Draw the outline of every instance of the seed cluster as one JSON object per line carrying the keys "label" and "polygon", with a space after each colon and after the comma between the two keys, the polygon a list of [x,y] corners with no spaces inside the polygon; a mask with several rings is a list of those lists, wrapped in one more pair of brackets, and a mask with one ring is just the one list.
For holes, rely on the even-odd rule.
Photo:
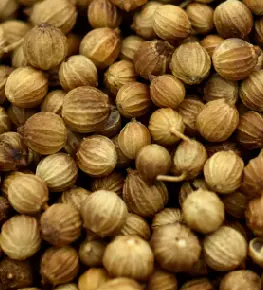
{"label": "seed cluster", "polygon": [[0,290],[261,290],[263,286],[263,26],[263,0],[0,0]]}

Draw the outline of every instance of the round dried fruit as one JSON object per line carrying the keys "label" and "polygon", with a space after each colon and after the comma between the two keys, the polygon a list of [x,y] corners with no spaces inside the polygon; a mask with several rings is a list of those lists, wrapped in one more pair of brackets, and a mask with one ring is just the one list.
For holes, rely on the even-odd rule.
{"label": "round dried fruit", "polygon": [[205,259],[208,266],[213,269],[217,271],[230,271],[235,269],[243,262],[246,257],[247,253],[247,243],[243,235],[233,228],[226,226],[221,226],[217,231],[210,235],[206,237],[204,241],[204,245]]}
{"label": "round dried fruit", "polygon": [[43,155],[47,155],[55,153],[59,151],[64,145],[66,141],[67,133],[65,125],[63,121],[57,114],[49,112],[40,112],[35,114],[26,121],[23,130],[23,134],[26,145],[33,150]]}
{"label": "round dried fruit", "polygon": [[72,205],[60,203],[56,203],[51,206],[42,214],[40,222],[41,226],[42,238],[48,242],[52,245],[59,247],[65,246],[70,244],[76,240],[77,240],[80,235],[81,231],[81,221],[78,210]]}
{"label": "round dried fruit", "polygon": [[141,44],[139,48],[135,53],[133,60],[136,73],[142,77],[147,79],[151,76],[157,76],[165,74],[167,72],[171,58],[173,50],[172,46],[168,42],[157,40],[152,41],[146,41]]}
{"label": "round dried fruit", "polygon": [[42,179],[46,184],[51,192],[60,192],[66,190],[74,185],[77,179],[78,175],[78,170],[77,165],[74,159],[69,155],[65,153],[56,153],[43,158],[37,166],[36,171],[36,175],[42,178]]}
{"label": "round dried fruit", "polygon": [[105,268],[111,276],[118,277],[123,277],[121,276],[132,278],[138,280],[147,280],[149,276],[153,270],[154,264],[154,256],[152,252],[151,248],[148,242],[137,236],[118,236],[107,246],[103,258],[103,264]]}
{"label": "round dried fruit", "polygon": [[121,45],[120,36],[120,32],[118,29],[114,29],[106,27],[97,28],[90,31],[82,40],[80,44],[80,54],[85,56],[90,59],[94,62],[98,69],[104,69],[114,63],[120,51],[120,43]]}
{"label": "round dried fruit", "polygon": [[199,259],[201,252],[201,247],[197,237],[191,232],[189,228],[179,223],[167,225],[158,228],[154,230],[152,235],[151,242],[152,249],[156,260],[162,268],[170,271],[175,272],[189,271]]}
{"label": "round dried fruit", "polygon": [[115,99],[116,105],[118,110],[124,117],[129,118],[139,117],[144,115],[150,111],[152,104],[149,89],[147,85],[139,82],[131,82],[133,83],[128,83],[122,86],[118,92],[116,96],[116,101]]}
{"label": "round dried fruit", "polygon": [[141,177],[137,171],[135,170],[128,169],[128,175],[125,181],[123,192],[123,198],[127,205],[129,211],[142,217],[148,218],[152,217],[157,213],[164,208],[168,201],[168,191],[164,183],[160,182],[156,182],[151,185],[147,184]]}
{"label": "round dried fruit", "polygon": [[239,122],[239,114],[237,110],[233,105],[229,104],[223,99],[218,99],[220,100],[211,101],[207,103],[202,111],[198,115],[196,121],[196,125],[199,132],[207,141],[212,142],[221,142],[227,140],[232,134],[238,126]]}
{"label": "round dried fruit", "polygon": [[98,83],[97,69],[93,61],[84,56],[80,55],[73,55],[63,62],[61,63],[59,71],[59,77],[60,83],[62,87],[65,91],[69,91],[75,88],[83,86],[88,86],[97,87]]}
{"label": "round dried fruit", "polygon": [[70,247],[62,247],[58,248],[52,247],[45,251],[41,258],[41,266],[42,284],[51,284],[55,286],[61,284],[66,283],[72,281],[76,277],[78,273],[79,267],[78,253],[74,248]]}
{"label": "round dried fruit", "polygon": [[24,67],[18,68],[11,73],[7,79],[5,87],[5,93],[8,100],[13,104],[19,107],[26,108],[32,108],[38,106],[42,101],[42,100],[48,91],[48,81],[46,77],[42,71],[33,68],[28,66]]}
{"label": "round dried fruit", "polygon": [[210,157],[207,161],[204,167],[204,173],[206,182],[209,188],[216,192],[223,194],[228,194],[237,190],[240,186],[242,181],[242,177],[244,165],[243,160],[237,155],[232,151],[219,151]]}
{"label": "round dried fruit", "polygon": [[249,76],[253,71],[258,62],[259,52],[253,45],[247,42],[240,39],[235,38],[231,38],[223,41],[215,50],[212,57],[214,67],[218,74],[223,77],[230,80],[241,80]]}
{"label": "round dried fruit", "polygon": [[101,236],[109,236],[118,233],[124,224],[127,217],[128,213],[127,207],[125,203],[118,195],[113,192],[105,190],[100,190],[91,194],[83,203],[81,209],[81,215],[84,223],[84,227]]}
{"label": "round dried fruit", "polygon": [[67,55],[68,51],[68,47],[67,40],[65,36],[60,29],[49,24],[44,23],[33,28],[25,35],[23,45],[24,53],[28,63],[32,66],[44,70],[48,70],[53,68],[57,66],[64,60]]}
{"label": "round dried fruit", "polygon": [[83,140],[80,144],[77,154],[77,163],[80,169],[90,176],[97,177],[107,176],[109,174],[113,171],[116,165],[117,160],[117,156],[114,144],[110,139],[104,136],[100,135],[94,135],[89,137],[83,139]]}
{"label": "round dried fruit", "polygon": [[41,211],[45,207],[48,200],[48,186],[44,183],[42,179],[35,175],[31,174],[23,174],[16,177],[10,184],[8,188],[8,199],[10,203],[17,212],[30,215],[35,214]]}
{"label": "round dried fruit", "polygon": [[164,175],[168,174],[169,171],[171,166],[171,158],[168,150],[164,147],[155,144],[151,144],[141,148],[136,155],[136,168],[144,180],[150,183],[153,183],[156,179],[158,175]]}
{"label": "round dried fruit", "polygon": [[151,97],[151,98],[153,102],[156,106],[161,108],[166,107],[176,110],[183,101],[185,97],[185,93],[186,93],[184,85],[180,80],[175,77],[171,75],[164,75],[162,76],[154,77],[151,81],[150,89]]}
{"label": "round dried fruit", "polygon": [[9,257],[13,259],[20,260],[24,260],[32,256],[39,251],[41,245],[41,241],[40,228],[37,219],[30,217],[22,215],[17,215],[7,220],[3,225],[1,231],[0,241],[0,245],[5,254]]}
{"label": "round dried fruit", "polygon": [[118,144],[121,150],[124,154],[124,155],[130,159],[135,159],[137,154],[142,147],[143,149],[143,147],[151,144],[151,136],[150,132],[147,128],[147,127],[142,124],[134,119],[130,122],[126,124],[126,125],[120,132],[118,136]]}
{"label": "round dried fruit", "polygon": [[191,85],[198,84],[202,82],[208,75],[211,67],[211,61],[210,57],[204,47],[199,44],[199,42],[187,42],[180,45],[175,51],[172,56],[170,67],[172,74],[176,77],[180,79],[185,83]]}
{"label": "round dried fruit", "polygon": [[186,199],[183,204],[183,214],[184,220],[188,225],[191,229],[201,233],[206,234],[216,231],[224,222],[224,204],[217,195],[213,192],[202,189],[198,189],[198,190],[191,193]]}
{"label": "round dried fruit", "polygon": [[72,130],[82,133],[87,133],[96,131],[99,129],[101,129],[108,118],[110,111],[109,99],[107,95],[103,93],[99,90],[93,87],[87,86],[83,86],[74,89],[67,94],[64,98],[62,109],[62,117],[67,126]]}
{"label": "round dried fruit", "polygon": [[62,0],[55,0],[57,1],[49,0],[43,0],[33,5],[32,10],[30,16],[30,20],[34,26],[39,25],[43,23],[47,23],[52,25],[60,29],[65,34],[71,31],[76,22],[77,18],[77,11],[76,6],[70,3],[74,1]]}

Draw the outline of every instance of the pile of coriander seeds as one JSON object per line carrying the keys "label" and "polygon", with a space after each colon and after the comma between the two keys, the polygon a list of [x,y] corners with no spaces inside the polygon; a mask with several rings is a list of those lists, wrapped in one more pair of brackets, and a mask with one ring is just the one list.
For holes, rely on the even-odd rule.
{"label": "pile of coriander seeds", "polygon": [[4,0],[0,0],[0,273],[0,290],[261,290],[263,286],[263,158],[263,11],[263,0]]}

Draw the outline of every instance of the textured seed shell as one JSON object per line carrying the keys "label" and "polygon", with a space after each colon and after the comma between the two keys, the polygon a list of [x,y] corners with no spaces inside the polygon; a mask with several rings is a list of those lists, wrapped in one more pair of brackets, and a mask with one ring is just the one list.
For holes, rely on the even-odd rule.
{"label": "textured seed shell", "polygon": [[0,11],[0,18],[1,20],[5,20],[11,17],[14,17],[16,13],[17,9],[18,11],[19,6],[16,0],[3,0],[2,2],[1,0]]}
{"label": "textured seed shell", "polygon": [[111,0],[112,3],[121,9],[126,11],[127,12],[131,11],[143,5],[148,1],[146,0],[124,0],[126,1],[120,0]]}
{"label": "textured seed shell", "polygon": [[94,178],[91,183],[90,186],[91,190],[94,192],[100,190],[106,190],[115,192],[117,195],[121,195],[122,193],[124,182],[124,177],[122,173],[122,172],[117,171],[113,171],[112,173],[104,177],[98,178]]}
{"label": "textured seed shell", "polygon": [[254,69],[257,64],[259,55],[254,46],[247,42],[240,39],[235,38],[231,38],[223,41],[215,50],[212,57],[214,67],[217,73],[223,77],[229,80],[241,80],[249,76]]}
{"label": "textured seed shell", "polygon": [[187,13],[179,6],[168,5],[158,6],[153,16],[153,28],[155,32],[161,39],[166,40],[170,40],[168,41],[187,38],[190,33],[191,24],[188,17]]}
{"label": "textured seed shell", "polygon": [[3,133],[11,130],[11,120],[10,120],[8,115],[3,107],[0,107],[0,134],[2,134]]}
{"label": "textured seed shell", "polygon": [[259,70],[261,71],[254,72],[249,75],[249,77],[242,81],[240,89],[240,96],[243,103],[246,107],[252,110],[256,111],[263,112],[263,100],[262,102],[263,94],[263,70]]}
{"label": "textured seed shell", "polygon": [[13,70],[13,68],[7,66],[1,65],[0,66],[0,104],[3,104],[6,99],[5,90],[5,85],[8,77],[11,73]]}
{"label": "textured seed shell", "polygon": [[90,23],[93,28],[106,27],[114,28],[118,26],[120,24],[121,20],[121,16],[119,11],[116,6],[111,3],[111,1],[107,0],[93,0],[95,1],[91,1],[90,5],[88,6],[88,10],[87,14],[89,23]]}
{"label": "textured seed shell", "polygon": [[147,280],[153,269],[154,265],[154,256],[151,249],[150,244],[141,238],[137,236],[118,236],[107,246],[103,257],[103,264],[105,268],[111,276],[118,277],[122,277],[122,276],[135,279],[136,280]]}
{"label": "textured seed shell", "polygon": [[24,54],[23,44],[22,46],[21,44],[19,47],[14,50],[11,57],[12,65],[12,66],[16,68],[23,67],[27,66],[28,64],[27,60]]}
{"label": "textured seed shell", "polygon": [[119,54],[120,50],[120,45],[121,43],[118,29],[113,29],[106,27],[101,28],[97,28],[90,31],[82,40],[80,44],[80,48],[79,50],[80,54],[85,56],[90,59],[94,62],[98,69],[104,69],[111,65],[115,61]]}
{"label": "textured seed shell", "polygon": [[44,112],[51,112],[56,113],[60,115],[62,109],[63,101],[64,103],[64,98],[66,94],[61,90],[56,90],[52,91],[45,96],[43,101],[41,105],[41,111]]}
{"label": "textured seed shell", "polygon": [[1,171],[6,171],[15,170],[19,167],[28,165],[28,150],[24,143],[23,137],[19,134],[20,133],[10,131],[8,132],[2,133],[0,136],[0,167]]}
{"label": "textured seed shell", "polygon": [[254,14],[259,15],[263,15],[263,4],[261,0],[242,0],[242,1]]}
{"label": "textured seed shell", "polygon": [[191,24],[191,27],[194,33],[202,34],[206,34],[212,30],[214,26],[213,19],[213,15],[214,11],[213,8],[207,5],[196,3],[191,3],[187,6],[186,10],[189,20]]}
{"label": "textured seed shell", "polygon": [[184,173],[187,175],[186,179],[193,179],[197,177],[202,171],[204,166],[207,159],[207,155],[205,147],[199,142],[195,140],[188,141],[182,141],[176,149],[173,159],[173,164],[171,170],[174,175],[180,175]]}
{"label": "textured seed shell", "polygon": [[27,120],[24,126],[23,137],[24,135],[25,144],[33,150],[41,154],[46,155],[55,153],[59,151],[65,144],[67,135],[66,128],[63,121],[57,114],[49,112],[40,112],[35,114]]}
{"label": "textured seed shell", "polygon": [[251,201],[248,202],[245,212],[246,224],[255,236],[263,236],[263,214],[262,216],[263,202],[262,197],[251,200]]}
{"label": "textured seed shell", "polygon": [[100,135],[94,135],[83,139],[79,147],[77,154],[77,163],[80,169],[90,176],[97,177],[101,177],[106,176],[111,173],[114,169],[116,165],[117,160],[117,156],[115,146],[112,141],[108,138],[104,136]]}
{"label": "textured seed shell", "polygon": [[42,178],[45,183],[46,183],[48,187],[51,192],[60,192],[65,190],[69,188],[74,185],[77,179],[78,175],[78,170],[77,165],[74,159],[69,155],[65,153],[57,153],[48,156],[42,159],[38,165],[36,171],[36,175]]}
{"label": "textured seed shell", "polygon": [[23,45],[24,53],[27,60],[30,65],[36,68],[44,70],[48,70],[53,68],[59,65],[63,59],[67,56],[68,51],[68,47],[67,40],[65,36],[60,29],[51,25],[45,23],[40,25],[33,28],[25,35]]}
{"label": "textured seed shell", "polygon": [[190,194],[186,199],[183,204],[183,213],[184,219],[187,224],[191,229],[203,234],[208,234],[215,231],[223,224],[224,220],[224,204],[217,195],[216,193],[202,189],[198,189]]}
{"label": "textured seed shell", "polygon": [[31,28],[31,26],[27,23],[23,21],[19,20],[8,20],[3,23],[2,22],[2,27],[3,27],[6,40],[8,44],[14,43],[22,39],[25,35]]}
{"label": "textured seed shell", "polygon": [[129,122],[120,132],[118,136],[118,144],[122,152],[130,159],[135,159],[136,155],[141,148],[150,144],[151,144],[151,136],[150,132],[147,128],[147,127],[140,123],[135,120]]}
{"label": "textured seed shell", "polygon": [[175,144],[179,142],[180,138],[173,134],[172,131],[174,129],[182,133],[184,132],[185,126],[183,121],[183,117],[177,112],[176,112],[170,108],[162,108],[152,113],[149,124],[149,129],[152,136],[152,139],[158,144],[164,146],[170,146]]}
{"label": "textured seed shell", "polygon": [[131,160],[127,157],[126,156],[121,150],[118,143],[118,133],[115,137],[111,139],[113,142],[114,143],[117,156],[117,159],[116,168],[126,168],[131,164]]}
{"label": "textured seed shell", "polygon": [[153,2],[149,2],[145,5],[142,8],[139,12],[134,14],[133,18],[133,22],[131,28],[135,31],[136,35],[138,35],[142,37],[147,40],[151,40],[155,38],[157,36],[153,29],[153,16],[157,7],[158,7],[163,4],[154,1]]}
{"label": "textured seed shell", "polygon": [[11,204],[17,212],[29,215],[39,213],[43,207],[48,200],[48,188],[41,178],[32,174],[25,174],[16,177],[10,184],[8,188],[8,199]]}
{"label": "textured seed shell", "polygon": [[35,107],[40,104],[42,100],[48,91],[48,80],[42,72],[31,67],[27,66],[28,67],[23,67],[15,69],[9,76],[7,79],[5,87],[5,93],[8,100],[13,104],[20,107],[25,108],[31,108]]}
{"label": "textured seed shell", "polygon": [[191,280],[183,284],[183,286],[179,289],[182,290],[213,290],[214,288],[212,284],[209,280],[205,278],[203,278],[199,279]]}
{"label": "textured seed shell", "polygon": [[37,110],[35,109],[27,109],[19,107],[16,106],[11,104],[9,107],[7,112],[9,117],[14,125],[18,127],[23,126],[27,119],[29,118],[37,112]]}
{"label": "textured seed shell", "polygon": [[37,219],[30,217],[22,215],[17,215],[7,220],[3,225],[1,231],[0,242],[0,246],[7,256],[13,259],[20,260],[24,260],[33,255],[40,250],[41,242],[40,230]]}
{"label": "textured seed shell", "polygon": [[159,270],[154,270],[149,279],[148,284],[148,290],[177,290],[178,288],[178,283],[176,278],[175,275],[167,271]]}
{"label": "textured seed shell", "polygon": [[201,247],[197,237],[189,230],[189,228],[179,223],[174,224],[166,225],[156,229],[153,232],[151,240],[151,246],[156,260],[160,265],[163,269],[174,272],[189,271],[199,259],[201,252]]}
{"label": "textured seed shell", "polygon": [[235,269],[242,263],[245,258],[247,254],[247,243],[244,237],[236,230],[230,227],[222,226],[214,233],[206,237],[204,241],[204,247],[206,263],[208,264],[208,266],[217,271],[230,271]]}
{"label": "textured seed shell", "polygon": [[150,227],[147,221],[141,217],[137,215],[129,213],[125,222],[119,233],[119,235],[130,236],[138,236],[146,240],[149,240],[151,235],[151,232]]}
{"label": "textured seed shell", "polygon": [[263,263],[262,256],[263,237],[254,237],[249,243],[249,249],[248,253],[253,262],[261,267],[262,267]]}
{"label": "textured seed shell", "polygon": [[59,71],[59,75],[60,83],[62,87],[65,91],[69,91],[75,89],[73,88],[84,86],[88,86],[97,87],[98,83],[97,69],[95,65],[91,60],[84,56],[80,55],[73,55],[65,61],[61,63]]}
{"label": "textured seed shell", "polygon": [[72,130],[83,133],[94,132],[99,126],[100,129],[102,125],[106,120],[109,115],[110,111],[110,107],[108,101],[108,96],[104,94],[99,90],[93,87],[87,86],[76,88],[68,93],[65,97],[62,109],[62,117],[65,122]]}
{"label": "textured seed shell", "polygon": [[106,270],[99,268],[92,268],[87,271],[84,272],[78,279],[78,289],[81,290],[93,290],[97,289],[102,285],[106,283],[106,282],[110,280],[110,278]]}
{"label": "textured seed shell", "polygon": [[246,5],[239,1],[235,0],[228,0],[223,3],[217,6],[214,12],[214,23],[216,28],[220,35],[221,35],[225,38],[229,38],[234,37],[239,38],[243,38],[248,35],[251,31],[253,26],[253,18],[252,14]]}
{"label": "textured seed shell", "polygon": [[155,144],[151,144],[141,148],[136,155],[136,168],[144,180],[150,183],[153,183],[156,179],[158,175],[164,175],[168,174],[171,167],[171,158],[168,150],[164,147]]}
{"label": "textured seed shell", "polygon": [[194,84],[198,84],[204,80],[208,76],[211,66],[211,60],[206,50],[197,42],[186,42],[178,47],[173,54],[171,60],[170,67],[172,74],[176,77],[180,79],[187,84],[193,85]]}
{"label": "textured seed shell", "polygon": [[250,270],[240,270],[236,271],[233,271],[226,274],[221,281],[220,286],[220,290],[238,290],[238,288],[243,287],[248,290],[260,290],[261,288],[261,281],[260,277],[257,273]]}
{"label": "textured seed shell", "polygon": [[[36,288],[22,288],[25,287],[29,287],[33,285],[33,275],[32,266],[30,262],[31,261],[20,261],[11,259],[7,257],[1,259],[0,266],[0,277],[1,285],[3,289],[9,289],[30,290],[40,290]],[[12,277],[11,279],[7,277]]]}
{"label": "textured seed shell", "polygon": [[60,29],[64,33],[68,33],[72,29],[76,22],[77,18],[77,10],[74,4],[67,0],[55,0],[57,1],[49,0],[44,0],[37,3],[33,6],[32,11],[30,15],[30,20],[33,25],[38,25],[43,23],[47,23],[52,25]]}
{"label": "textured seed shell", "polygon": [[116,95],[116,100],[115,100],[118,111],[126,118],[131,118],[143,116],[145,114],[150,111],[152,104],[150,96],[150,92],[147,85],[139,82],[134,82],[123,85]]}
{"label": "textured seed shell", "polygon": [[123,39],[121,46],[120,55],[122,59],[134,60],[133,59],[135,54],[144,40],[140,37],[136,35],[132,35]]}
{"label": "textured seed shell", "polygon": [[42,280],[44,284],[48,283],[54,285],[54,286],[72,281],[77,275],[79,268],[78,253],[74,248],[70,247],[64,247],[58,248],[52,247],[47,249],[42,256],[41,261],[41,270]]}
{"label": "textured seed shell", "polygon": [[98,290],[143,290],[139,283],[132,279],[126,278],[114,278],[116,279],[112,279],[108,282],[99,287]]}
{"label": "textured seed shell", "polygon": [[235,104],[237,102],[239,95],[239,90],[238,83],[234,81],[228,80],[225,79],[217,74],[215,74],[210,77],[205,85],[204,90],[204,96],[203,98],[206,102],[215,100],[220,99],[225,99],[227,103],[231,104]]}
{"label": "textured seed shell", "polygon": [[90,195],[84,202],[81,208],[81,215],[84,223],[84,227],[101,236],[110,236],[115,234],[121,229],[124,224],[127,217],[128,213],[127,207],[124,201],[113,192],[105,190],[99,190]]}
{"label": "textured seed shell", "polygon": [[177,109],[177,110],[181,115],[183,117],[183,121],[185,125],[185,130],[187,134],[193,136],[197,134],[196,122],[198,114],[203,110],[205,106],[203,102],[198,98],[192,97],[190,96],[184,99],[184,100]]}
{"label": "textured seed shell", "polygon": [[[55,290],[79,290],[77,284],[73,283],[65,283],[67,284],[63,284],[58,287],[55,288]],[[22,289],[22,290],[26,290],[26,289]],[[32,288],[31,290],[34,290]],[[27,289],[28,290],[29,290],[31,289]]]}
{"label": "textured seed shell", "polygon": [[239,188],[241,184],[244,165],[243,160],[237,155],[232,151],[219,151],[209,158],[206,163],[204,167],[204,173],[206,182],[209,188],[215,191],[223,194],[227,194],[233,192]]}
{"label": "textured seed shell", "polygon": [[183,101],[186,93],[184,85],[180,80],[176,78],[171,75],[162,75],[152,79],[150,87],[151,98],[153,102],[156,106],[161,108],[163,107],[167,107],[175,110]]}
{"label": "textured seed shell", "polygon": [[199,132],[207,141],[212,142],[221,142],[226,140],[230,137],[237,127],[239,122],[239,114],[236,108],[228,103],[223,99],[218,99],[220,100],[211,101],[207,103],[202,111],[197,115],[196,125]]}
{"label": "textured seed shell", "polygon": [[79,213],[77,209],[73,205],[60,203],[56,203],[51,206],[42,214],[40,222],[41,226],[42,238],[52,245],[60,247],[68,245],[77,240],[80,235],[81,231],[81,221]]}
{"label": "textured seed shell", "polygon": [[114,107],[109,116],[107,120],[103,125],[103,127],[95,132],[99,134],[107,137],[110,138],[116,135],[121,130],[122,124],[121,116],[118,110]]}
{"label": "textured seed shell", "polygon": [[168,201],[168,191],[164,183],[160,182],[157,182],[152,185],[150,185],[143,181],[143,180],[139,174],[136,170],[129,170],[127,178],[126,178],[123,190],[123,198],[126,203],[128,208],[130,212],[138,215],[145,218],[152,217],[164,208]]}
{"label": "textured seed shell", "polygon": [[224,40],[223,38],[217,35],[213,35],[207,35],[200,43],[206,50],[210,57],[212,58],[212,56],[215,50]]}
{"label": "textured seed shell", "polygon": [[91,268],[96,267],[102,266],[102,261],[104,252],[107,244],[101,239],[96,239],[90,241],[86,240],[81,243],[79,249],[79,256],[81,263]]}
{"label": "textured seed shell", "polygon": [[73,206],[78,210],[80,210],[81,206],[84,201],[91,193],[91,192],[81,187],[76,187],[78,186],[71,188],[63,192],[60,198],[61,202],[63,203],[70,204]]}
{"label": "textured seed shell", "polygon": [[154,231],[157,228],[170,224],[181,222],[183,223],[183,216],[181,210],[178,208],[165,208],[154,216],[151,226]]}
{"label": "textured seed shell", "polygon": [[141,44],[139,48],[134,55],[134,58],[133,58],[135,70],[137,74],[144,78],[149,79],[150,76],[156,76],[165,74],[167,72],[171,58],[173,50],[174,50],[172,46],[166,41],[155,40],[153,41],[146,41]]}
{"label": "textured seed shell", "polygon": [[237,129],[237,141],[244,147],[248,149],[261,148],[263,144],[263,118],[261,114],[257,112],[251,111],[250,111],[243,114],[240,119],[239,125]]}
{"label": "textured seed shell", "polygon": [[123,85],[137,81],[136,80],[136,74],[134,68],[133,62],[128,60],[120,60],[111,65],[105,73],[104,76],[104,83],[106,87],[107,88],[108,88],[113,95],[116,95]]}
{"label": "textured seed shell", "polygon": [[247,196],[241,192],[239,191],[237,191],[233,193],[225,196],[223,199],[224,204],[225,208],[225,211],[232,216],[238,219],[244,217],[244,213],[247,206],[248,200]]}
{"label": "textured seed shell", "polygon": [[263,157],[261,153],[259,156],[250,160],[248,164],[244,167],[242,184],[241,189],[242,192],[246,194],[249,198],[254,198],[262,195],[263,193],[263,186],[262,188],[263,180]]}

